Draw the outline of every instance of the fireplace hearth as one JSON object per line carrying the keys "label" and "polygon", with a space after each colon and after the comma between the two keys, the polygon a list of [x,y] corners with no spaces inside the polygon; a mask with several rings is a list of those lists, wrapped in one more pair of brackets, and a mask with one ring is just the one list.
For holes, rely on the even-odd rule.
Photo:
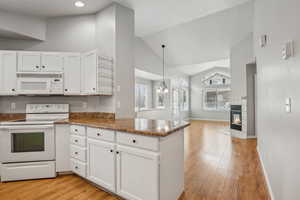
{"label": "fireplace hearth", "polygon": [[242,106],[240,105],[231,105],[230,116],[230,125],[231,129],[238,130],[238,131],[242,131]]}

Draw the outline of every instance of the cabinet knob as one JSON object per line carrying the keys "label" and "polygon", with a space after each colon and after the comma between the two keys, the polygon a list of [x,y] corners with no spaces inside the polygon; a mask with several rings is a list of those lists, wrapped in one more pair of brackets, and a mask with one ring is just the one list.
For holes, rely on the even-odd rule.
{"label": "cabinet knob", "polygon": [[95,90],[95,88],[92,89]]}
{"label": "cabinet knob", "polygon": [[65,89],[65,91],[68,91],[68,89]]}
{"label": "cabinet knob", "polygon": [[75,132],[78,132],[78,129],[74,129]]}
{"label": "cabinet knob", "polygon": [[39,66],[36,66],[36,68],[39,68]]}
{"label": "cabinet knob", "polygon": [[10,89],[13,91],[15,91],[15,89]]}
{"label": "cabinet knob", "polygon": [[97,133],[97,136],[101,136],[101,134],[99,133]]}
{"label": "cabinet knob", "polygon": [[135,143],[136,143],[136,140],[134,138],[132,142]]}
{"label": "cabinet knob", "polygon": [[75,140],[76,144],[78,141],[79,140]]}
{"label": "cabinet knob", "polygon": [[42,66],[42,68],[45,68],[45,66]]}
{"label": "cabinet knob", "polygon": [[116,151],[116,154],[119,154],[119,151]]}
{"label": "cabinet knob", "polygon": [[78,152],[75,152],[76,155],[78,155]]}
{"label": "cabinet knob", "polygon": [[110,152],[113,152],[113,150],[110,150]]}
{"label": "cabinet knob", "polygon": [[75,169],[78,169],[80,167],[76,166],[75,165]]}

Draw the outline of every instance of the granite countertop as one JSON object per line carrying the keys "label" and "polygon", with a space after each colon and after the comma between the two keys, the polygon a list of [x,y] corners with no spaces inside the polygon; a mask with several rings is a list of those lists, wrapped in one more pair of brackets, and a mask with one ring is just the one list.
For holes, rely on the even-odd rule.
{"label": "granite countertop", "polygon": [[130,119],[115,119],[117,120],[111,119],[89,118],[82,118],[80,119],[73,119],[63,120],[55,122],[57,124],[65,124],[65,123],[77,125],[82,125],[96,128],[100,128],[126,132],[130,133],[148,135],[155,136],[159,136],[163,137],[168,135],[181,129],[188,127],[191,123],[184,121],[179,121],[157,120],[153,120],[136,118]]}
{"label": "granite countertop", "polygon": [[[56,121],[55,124],[67,124],[82,125],[96,128],[100,128],[137,134],[156,136],[160,136],[163,137],[168,135],[181,129],[188,127],[191,123],[184,121],[179,121],[157,120],[143,119],[139,118],[125,119],[113,119],[114,115],[109,114],[93,113],[83,113],[77,114],[79,113],[74,113],[70,115],[70,119]],[[25,119],[25,114],[0,114],[0,122],[20,120]]]}

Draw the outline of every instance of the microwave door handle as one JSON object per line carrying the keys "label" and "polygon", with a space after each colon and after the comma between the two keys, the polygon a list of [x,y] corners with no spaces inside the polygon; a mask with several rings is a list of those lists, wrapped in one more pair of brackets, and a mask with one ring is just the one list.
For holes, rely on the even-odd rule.
{"label": "microwave door handle", "polygon": [[55,127],[52,125],[17,125],[15,126],[0,126],[0,129],[16,130],[34,129],[50,129]]}

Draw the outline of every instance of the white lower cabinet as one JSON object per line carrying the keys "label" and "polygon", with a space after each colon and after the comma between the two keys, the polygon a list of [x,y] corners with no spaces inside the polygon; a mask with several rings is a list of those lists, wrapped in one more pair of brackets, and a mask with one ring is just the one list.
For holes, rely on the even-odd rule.
{"label": "white lower cabinet", "polygon": [[117,148],[117,194],[127,199],[134,200],[159,200],[159,154],[157,153],[147,151],[129,147],[122,146],[118,145]]}
{"label": "white lower cabinet", "polygon": [[[183,131],[178,131],[168,136],[163,138],[126,133],[80,126],[70,126],[71,138],[70,142],[71,150],[71,167],[73,172],[106,189],[128,200],[178,200],[184,189],[184,170],[183,166],[184,158],[184,148]],[[84,148],[84,141],[86,141],[86,148]]]}
{"label": "white lower cabinet", "polygon": [[114,149],[115,149],[114,144],[93,139],[88,139],[87,142],[87,179],[113,192],[115,191],[115,154],[116,156]]}

